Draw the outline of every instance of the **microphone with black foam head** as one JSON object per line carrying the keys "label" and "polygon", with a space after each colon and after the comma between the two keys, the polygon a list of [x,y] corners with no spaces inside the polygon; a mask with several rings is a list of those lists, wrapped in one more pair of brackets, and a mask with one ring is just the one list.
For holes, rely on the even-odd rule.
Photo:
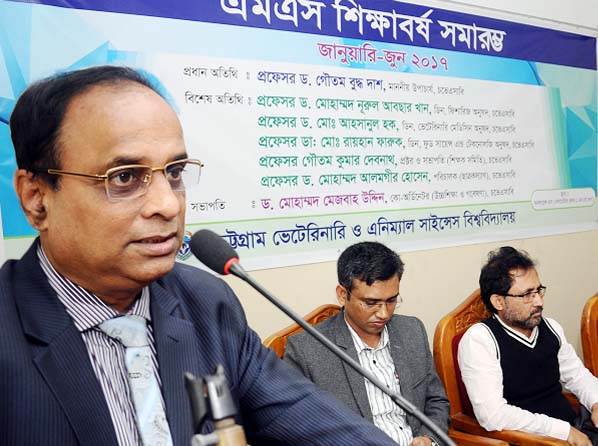
{"label": "microphone with black foam head", "polygon": [[192,236],[190,246],[192,253],[205,265],[217,273],[225,275],[232,274],[245,281],[321,343],[344,362],[386,394],[401,408],[418,419],[433,432],[435,438],[440,440],[448,446],[455,446],[454,442],[420,410],[398,393],[390,389],[371,372],[363,367],[346,353],[339,348],[332,342],[252,278],[242,267],[239,262],[239,257],[235,250],[221,237],[212,231],[204,229],[197,232]]}
{"label": "microphone with black foam head", "polygon": [[196,232],[192,237],[190,243],[190,249],[197,259],[213,271],[223,275],[232,274],[241,278],[247,275],[239,263],[239,258],[235,250],[224,240],[219,235],[212,231],[203,229]]}

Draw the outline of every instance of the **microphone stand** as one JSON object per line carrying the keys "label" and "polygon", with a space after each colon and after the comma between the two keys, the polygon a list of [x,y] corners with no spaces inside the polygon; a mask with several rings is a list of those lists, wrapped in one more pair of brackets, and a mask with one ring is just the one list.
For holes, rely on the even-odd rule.
{"label": "microphone stand", "polygon": [[[213,375],[208,375],[203,378],[197,378],[189,372],[185,373],[185,382],[192,408],[194,430],[197,434],[192,437],[191,442],[192,446],[247,446],[246,438],[242,427],[236,424],[235,420],[236,410],[224,372],[223,366],[219,364]],[[212,433],[203,435],[198,433],[210,414],[216,428]]]}
{"label": "microphone stand", "polygon": [[331,351],[343,361],[360,374],[365,377],[373,384],[392,399],[401,408],[418,419],[434,433],[434,438],[449,446],[454,446],[456,445],[445,432],[444,432],[422,412],[410,402],[399,394],[386,387],[375,375],[363,367],[312,326],[300,317],[295,314],[293,310],[288,307],[252,278],[237,261],[228,264],[228,271],[234,275],[247,283],[265,297],[278,308]]}

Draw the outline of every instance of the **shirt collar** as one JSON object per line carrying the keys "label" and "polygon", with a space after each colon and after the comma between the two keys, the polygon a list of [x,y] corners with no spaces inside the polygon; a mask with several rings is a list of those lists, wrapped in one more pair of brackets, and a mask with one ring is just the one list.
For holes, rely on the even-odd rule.
{"label": "shirt collar", "polygon": [[[77,329],[82,332],[92,328],[109,319],[116,317],[120,315],[117,311],[105,303],[96,295],[79,286],[57,272],[48,259],[40,243],[38,245],[37,254],[40,265],[60,301],[66,308],[67,313],[70,315]],[[148,322],[151,321],[149,290],[147,286],[143,288],[140,296],[126,314],[139,316],[145,318]]]}

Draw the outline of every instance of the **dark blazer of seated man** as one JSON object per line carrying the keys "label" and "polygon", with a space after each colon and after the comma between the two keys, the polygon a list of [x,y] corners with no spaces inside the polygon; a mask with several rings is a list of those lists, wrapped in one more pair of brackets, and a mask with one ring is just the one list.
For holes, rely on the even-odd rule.
{"label": "dark blazer of seated man", "polygon": [[587,434],[574,427],[580,423],[562,391],[562,384],[577,397],[582,405],[591,412],[586,430],[593,437],[597,432],[591,426],[598,424],[598,381],[585,367],[565,337],[563,329],[556,320],[542,316],[546,287],[542,285],[534,261],[524,252],[507,246],[489,253],[487,264],[482,268],[479,281],[482,299],[493,316],[469,328],[460,342],[458,356],[462,377],[478,421],[486,430],[517,430],[559,438],[575,446],[587,446],[592,444]]}
{"label": "dark blazer of seated man", "polygon": [[[444,390],[435,370],[425,329],[421,321],[414,317],[393,314],[402,299],[399,293],[404,266],[399,256],[383,244],[372,242],[362,242],[349,247],[339,257],[337,268],[339,284],[336,288],[337,297],[343,309],[340,313],[317,326],[322,333],[380,379],[407,399],[443,429],[447,430],[449,404]],[[285,353],[285,361],[300,370],[303,374],[322,388],[331,392],[353,410],[376,425],[401,445],[428,446],[437,443],[428,429],[393,403],[391,399],[335,356],[307,333],[303,332],[289,338]]]}
{"label": "dark blazer of seated man", "polygon": [[[213,373],[217,365],[222,364],[249,443],[261,446],[387,446],[394,441],[281,362],[248,326],[242,307],[231,289],[220,279],[191,266],[174,263],[184,235],[185,189],[198,184],[201,162],[189,159],[179,119],[170,105],[145,77],[127,67],[105,66],[55,75],[30,86],[18,99],[10,121],[18,168],[15,174],[16,191],[29,222],[40,234],[22,260],[8,260],[0,270],[0,446],[189,446],[193,431],[192,417],[183,377],[186,370],[200,377]],[[118,334],[112,323],[128,323]]]}

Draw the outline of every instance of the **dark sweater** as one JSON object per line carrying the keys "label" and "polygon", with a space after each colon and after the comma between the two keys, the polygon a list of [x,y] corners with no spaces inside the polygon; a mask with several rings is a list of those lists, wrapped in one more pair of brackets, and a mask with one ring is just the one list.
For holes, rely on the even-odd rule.
{"label": "dark sweater", "polygon": [[540,320],[539,331],[535,344],[515,339],[500,323],[496,318],[490,318],[482,322],[489,327],[497,341],[503,375],[503,394],[508,403],[531,412],[543,414],[572,423],[575,417],[575,413],[562,392],[558,359],[558,353],[560,346],[560,339],[544,319]]}

